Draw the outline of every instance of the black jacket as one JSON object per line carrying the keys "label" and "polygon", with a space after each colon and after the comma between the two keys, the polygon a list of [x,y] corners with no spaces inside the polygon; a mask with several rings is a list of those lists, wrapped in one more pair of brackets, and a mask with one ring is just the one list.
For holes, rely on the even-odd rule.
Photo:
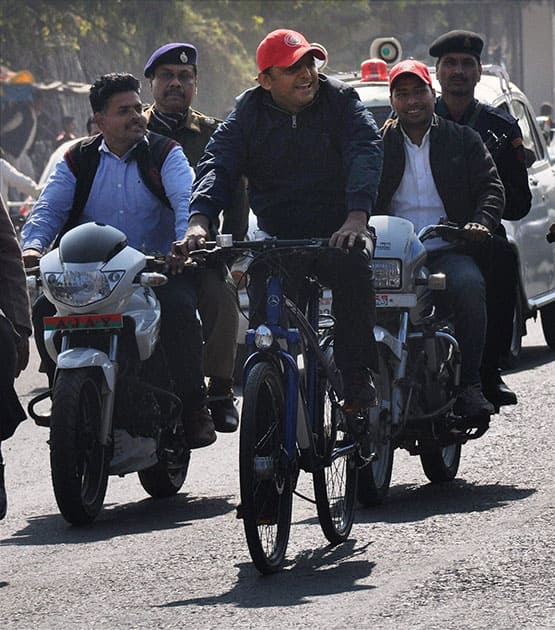
{"label": "black jacket", "polygon": [[[507,220],[518,220],[527,215],[531,207],[532,194],[529,187],[528,174],[526,167],[526,159],[521,131],[517,120],[502,108],[479,102],[474,99],[457,123],[463,125],[468,125],[479,134],[491,153],[496,165],[501,180],[505,189],[505,205],[503,218]],[[441,96],[436,103],[436,113],[447,120],[452,120],[448,110]]]}
{"label": "black jacket", "polygon": [[196,170],[197,178],[193,186],[191,214],[199,212],[214,219],[222,209],[229,207],[231,196],[240,175],[246,175],[249,182],[250,205],[257,217],[260,228],[273,235],[283,238],[299,238],[330,235],[342,225],[350,211],[361,210],[370,215],[373,211],[382,162],[382,146],[377,126],[353,89],[342,82],[320,75],[319,91],[313,103],[295,115],[278,107],[267,91],[260,87],[249,90],[239,97],[236,108],[214,133]]}
{"label": "black jacket", "polygon": [[[478,134],[468,127],[461,126],[434,115],[430,132],[430,163],[432,175],[449,220],[455,222],[461,226],[469,222],[478,222],[493,231],[499,223],[503,212],[504,200],[504,191],[493,160]],[[398,119],[390,122],[383,130],[384,152],[384,162],[377,203],[377,214],[390,214],[391,200],[401,181],[405,166],[404,139]]]}

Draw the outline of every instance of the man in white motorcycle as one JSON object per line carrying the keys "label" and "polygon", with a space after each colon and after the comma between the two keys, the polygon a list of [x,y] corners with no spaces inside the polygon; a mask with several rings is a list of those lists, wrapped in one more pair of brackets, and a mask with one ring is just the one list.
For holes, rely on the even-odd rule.
{"label": "man in white motorcycle", "polygon": [[436,304],[453,313],[455,333],[461,347],[461,390],[455,404],[455,412],[480,424],[488,421],[495,408],[482,394],[480,379],[480,368],[487,324],[485,281],[471,253],[472,247],[482,247],[499,223],[504,208],[504,189],[491,156],[477,133],[468,127],[459,126],[434,114],[435,94],[427,67],[416,60],[405,60],[394,66],[389,75],[392,108],[398,118],[386,122],[383,130],[384,162],[377,203],[377,213],[400,216],[413,222],[416,229],[445,220],[455,223],[462,228],[470,245],[457,245],[438,239],[426,241],[428,252],[427,264],[431,272],[444,272],[448,278],[446,290],[433,293]]}
{"label": "man in white motorcycle", "polygon": [[[206,447],[216,440],[214,425],[207,408],[202,365],[202,336],[200,324],[196,315],[197,297],[196,276],[183,272],[184,258],[170,253],[172,241],[184,235],[188,224],[190,194],[193,172],[179,144],[159,135],[148,132],[139,93],[140,82],[131,74],[109,74],[103,76],[91,86],[90,101],[101,135],[86,139],[70,149],[58,164],[22,231],[24,264],[28,267],[36,266],[40,257],[52,244],[56,235],[79,223],[95,221],[116,227],[126,234],[129,245],[145,252],[166,255],[172,273],[167,284],[155,290],[162,308],[161,342],[165,350],[170,372],[183,405],[183,417],[187,447],[192,448]],[[53,314],[54,308],[42,295],[33,306],[33,321],[36,342],[51,383],[55,367],[44,347],[42,317]]]}

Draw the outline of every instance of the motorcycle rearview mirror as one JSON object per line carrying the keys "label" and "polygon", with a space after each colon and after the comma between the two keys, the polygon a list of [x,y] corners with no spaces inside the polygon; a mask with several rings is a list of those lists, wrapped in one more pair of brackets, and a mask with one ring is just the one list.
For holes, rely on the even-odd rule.
{"label": "motorcycle rearview mirror", "polygon": [[40,280],[41,279],[34,275],[32,276],[27,276],[26,279],[26,284],[28,289],[33,290],[37,289],[40,285]]}
{"label": "motorcycle rearview mirror", "polygon": [[232,247],[233,245],[233,238],[232,234],[220,234],[216,235],[216,246],[223,248]]}
{"label": "motorcycle rearview mirror", "polygon": [[325,58],[323,59],[314,58],[315,65],[318,72],[322,72],[326,67],[328,63],[329,57],[328,53],[326,49],[323,45],[316,42],[310,43],[311,47],[316,48],[324,54]]}
{"label": "motorcycle rearview mirror", "polygon": [[446,290],[446,275],[443,273],[435,273],[429,275],[427,281],[427,285],[429,289],[434,290]]}
{"label": "motorcycle rearview mirror", "polygon": [[157,287],[165,285],[169,281],[166,275],[156,272],[144,272],[140,274],[139,281],[141,286],[146,287]]}

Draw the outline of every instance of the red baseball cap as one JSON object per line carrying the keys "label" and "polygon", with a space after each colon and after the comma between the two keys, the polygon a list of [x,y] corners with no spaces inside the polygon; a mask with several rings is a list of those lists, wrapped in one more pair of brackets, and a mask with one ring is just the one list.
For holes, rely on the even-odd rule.
{"label": "red baseball cap", "polygon": [[389,78],[390,90],[393,86],[393,82],[400,76],[404,74],[413,74],[432,87],[432,80],[427,66],[421,62],[413,59],[407,59],[396,64],[389,73]]}
{"label": "red baseball cap", "polygon": [[323,61],[326,61],[326,54],[322,48],[310,44],[301,33],[288,29],[278,29],[267,35],[260,43],[256,52],[256,60],[260,73],[272,66],[283,67],[288,67],[296,63],[301,57],[310,52],[317,58]]}

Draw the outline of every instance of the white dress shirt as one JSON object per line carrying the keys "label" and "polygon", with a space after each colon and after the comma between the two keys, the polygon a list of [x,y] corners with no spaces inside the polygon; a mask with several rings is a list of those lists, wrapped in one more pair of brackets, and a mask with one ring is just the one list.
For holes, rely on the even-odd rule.
{"label": "white dress shirt", "polygon": [[[425,226],[439,223],[441,219],[446,219],[446,214],[444,206],[437,189],[430,167],[430,127],[424,136],[420,146],[413,143],[401,127],[404,139],[405,167],[401,182],[392,199],[391,206],[392,214],[406,219],[412,222],[417,232]],[[438,239],[433,239],[425,242],[426,249],[434,249],[448,245],[445,241]]]}

